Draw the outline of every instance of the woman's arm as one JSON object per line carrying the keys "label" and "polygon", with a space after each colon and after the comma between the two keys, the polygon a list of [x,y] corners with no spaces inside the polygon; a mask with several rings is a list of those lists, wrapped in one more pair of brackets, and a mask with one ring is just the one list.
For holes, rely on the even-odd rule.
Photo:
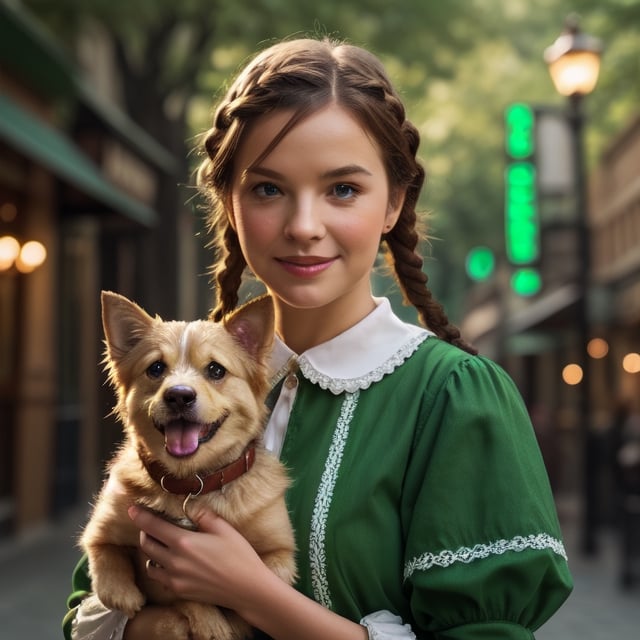
{"label": "woman's arm", "polygon": [[[368,636],[366,628],[336,614],[303,595],[284,582],[265,565],[251,545],[228,522],[209,511],[192,512],[190,516],[198,526],[198,532],[188,531],[175,526],[138,507],[132,507],[129,513],[133,521],[141,530],[141,549],[153,561],[148,568],[149,575],[187,599],[211,603],[234,610],[251,625],[263,631],[276,640],[327,640],[365,640]],[[131,626],[126,636],[127,640],[136,640]]]}

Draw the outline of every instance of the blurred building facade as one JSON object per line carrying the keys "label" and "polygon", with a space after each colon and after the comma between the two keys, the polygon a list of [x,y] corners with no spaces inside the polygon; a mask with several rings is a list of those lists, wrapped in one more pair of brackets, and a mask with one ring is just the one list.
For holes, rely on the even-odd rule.
{"label": "blurred building facade", "polygon": [[[561,493],[581,493],[584,469],[583,427],[580,423],[580,402],[588,398],[591,431],[596,442],[604,441],[618,407],[623,403],[633,412],[640,412],[640,373],[637,365],[640,352],[640,117],[639,113],[611,143],[588,178],[588,197],[587,226],[590,239],[591,269],[588,275],[587,307],[590,342],[588,389],[582,383],[570,384],[563,379],[563,369],[569,364],[581,361],[579,334],[580,270],[584,268],[579,258],[579,241],[572,196],[558,191],[540,202],[540,234],[541,256],[539,263],[544,288],[536,295],[526,298],[516,296],[509,285],[510,265],[501,264],[492,280],[476,285],[471,295],[463,331],[481,349],[501,362],[514,377],[530,410],[555,490]],[[603,475],[605,451],[595,452],[599,459],[589,471],[599,478]],[[553,152],[561,157],[561,140],[555,137]],[[608,489],[598,486],[595,490],[601,493]],[[538,173],[546,170],[538,166]]]}
{"label": "blurred building facade", "polygon": [[[120,291],[152,309],[174,317],[195,312],[182,306],[177,282],[195,282],[197,266],[190,259],[197,236],[190,222],[191,211],[176,211],[163,218],[160,205],[167,188],[187,181],[179,161],[117,106],[117,77],[109,62],[108,43],[93,37],[81,69],[34,19],[13,4],[0,2],[0,530],[0,536],[25,533],[91,496],[99,480],[103,461],[119,438],[119,427],[107,417],[113,404],[112,394],[104,386],[99,294],[101,289]],[[21,258],[8,255],[12,246],[23,248],[32,240],[47,252],[43,263],[32,270]],[[158,256],[157,245],[171,237],[171,250]],[[170,277],[159,279],[154,265],[160,262]]]}

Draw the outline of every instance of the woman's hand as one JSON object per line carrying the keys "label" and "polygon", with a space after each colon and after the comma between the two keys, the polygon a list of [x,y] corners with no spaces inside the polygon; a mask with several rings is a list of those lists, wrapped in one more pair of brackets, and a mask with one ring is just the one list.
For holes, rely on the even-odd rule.
{"label": "woman's hand", "polygon": [[235,610],[243,603],[250,588],[264,571],[270,572],[253,548],[242,535],[225,520],[208,510],[190,512],[190,517],[198,527],[197,531],[185,530],[140,507],[134,506],[129,509],[130,518],[141,529],[140,548],[151,560],[146,564],[149,577],[168,587],[182,598],[217,605]]}
{"label": "woman's hand", "polygon": [[[300,593],[282,580],[266,566],[246,539],[224,519],[209,511],[189,512],[189,516],[197,525],[198,531],[185,530],[139,507],[130,507],[129,514],[135,524],[141,529],[140,540],[141,549],[150,559],[147,570],[150,577],[165,585],[183,598],[221,606],[233,610],[250,625],[263,630],[271,637],[280,640],[327,640],[364,640],[368,637],[367,630],[361,625],[341,617]],[[161,636],[149,635],[137,635],[136,620],[142,611],[128,625],[136,635],[125,635],[125,640],[148,640]],[[142,634],[146,621],[141,618],[138,622]]]}

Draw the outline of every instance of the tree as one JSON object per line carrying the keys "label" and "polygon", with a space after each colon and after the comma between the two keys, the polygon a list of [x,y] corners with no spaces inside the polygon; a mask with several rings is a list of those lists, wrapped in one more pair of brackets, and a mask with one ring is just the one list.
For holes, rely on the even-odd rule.
{"label": "tree", "polygon": [[[397,64],[398,76],[409,78],[414,87],[421,84],[427,68],[435,75],[450,76],[455,68],[455,52],[472,46],[466,35],[475,18],[460,0],[440,4],[409,0],[403,2],[330,0],[320,4],[291,2],[287,0],[237,0],[233,3],[211,0],[184,0],[180,4],[167,0],[91,0],[27,0],[26,4],[72,49],[78,34],[88,23],[97,24],[109,33],[120,78],[123,108],[129,115],[183,162],[181,173],[186,179],[191,168],[189,161],[194,132],[208,126],[198,114],[211,112],[210,96],[220,91],[220,83],[257,45],[299,33],[327,33],[368,45],[379,52],[391,53],[408,63],[409,73]],[[166,284],[175,281],[176,261],[166,253],[175,250],[177,214],[184,206],[185,194],[166,181],[158,200],[161,223],[157,231],[156,254],[166,257],[156,265],[158,291],[150,296],[157,310],[170,314],[177,305],[167,300],[172,288]],[[457,29],[446,29],[453,23]],[[202,107],[203,96],[207,107]]]}
{"label": "tree", "polygon": [[[196,134],[208,126],[214,97],[223,89],[223,81],[258,47],[290,35],[328,34],[367,46],[382,57],[406,101],[410,118],[419,126],[423,138],[421,153],[429,175],[421,207],[430,213],[429,224],[434,236],[427,268],[436,294],[444,300],[455,319],[468,284],[464,274],[464,257],[472,244],[485,243],[499,252],[502,248],[502,183],[503,153],[502,112],[508,103],[519,99],[541,104],[560,100],[553,91],[542,56],[543,49],[554,41],[562,26],[565,9],[553,0],[540,0],[532,12],[528,0],[452,0],[443,4],[421,0],[328,0],[318,3],[283,0],[184,0],[180,4],[167,0],[25,0],[27,4],[68,44],[87,19],[101,23],[113,40],[122,81],[125,110],[182,161],[185,178],[197,159],[190,153]],[[590,99],[589,147],[595,157],[607,138],[627,119],[639,97],[637,48],[633,26],[638,23],[638,3],[627,0],[609,0],[605,7],[595,0],[575,0],[576,8],[583,12],[585,29],[613,43],[607,50],[605,60],[615,61],[615,71],[606,63],[598,90]],[[172,217],[185,200],[165,197],[166,217]],[[171,234],[159,240],[169,243]]]}

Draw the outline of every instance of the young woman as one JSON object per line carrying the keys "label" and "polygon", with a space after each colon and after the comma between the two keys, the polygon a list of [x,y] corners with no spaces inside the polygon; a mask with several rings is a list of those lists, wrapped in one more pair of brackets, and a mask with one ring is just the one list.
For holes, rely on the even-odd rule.
{"label": "young woman", "polygon": [[[497,365],[477,354],[461,338],[429,291],[418,252],[415,207],[425,174],[416,159],[419,137],[378,59],[363,49],[338,43],[303,39],[280,43],[259,54],[235,80],[219,107],[204,143],[207,155],[198,177],[212,204],[211,231],[219,256],[214,268],[218,301],[212,317],[219,320],[236,307],[242,274],[247,267],[265,285],[275,304],[277,337],[271,360],[274,405],[265,435],[266,443],[288,466],[293,480],[287,499],[297,539],[299,580],[293,589],[269,571],[244,539],[222,519],[210,513],[198,514],[199,532],[185,531],[134,507],[129,514],[141,530],[140,546],[151,559],[149,575],[187,597],[234,609],[258,631],[277,640],[532,638],[532,632],[554,613],[571,591],[571,582],[551,492],[529,419],[514,384]],[[77,615],[70,614],[65,632],[84,638],[150,638],[145,628],[153,609],[147,608],[127,624],[117,612],[105,612],[92,598],[84,564],[75,573]],[[387,300],[371,296],[370,275],[380,248],[385,249],[405,298],[416,307],[426,328],[402,323],[393,313]],[[89,636],[105,620],[99,635]]]}

